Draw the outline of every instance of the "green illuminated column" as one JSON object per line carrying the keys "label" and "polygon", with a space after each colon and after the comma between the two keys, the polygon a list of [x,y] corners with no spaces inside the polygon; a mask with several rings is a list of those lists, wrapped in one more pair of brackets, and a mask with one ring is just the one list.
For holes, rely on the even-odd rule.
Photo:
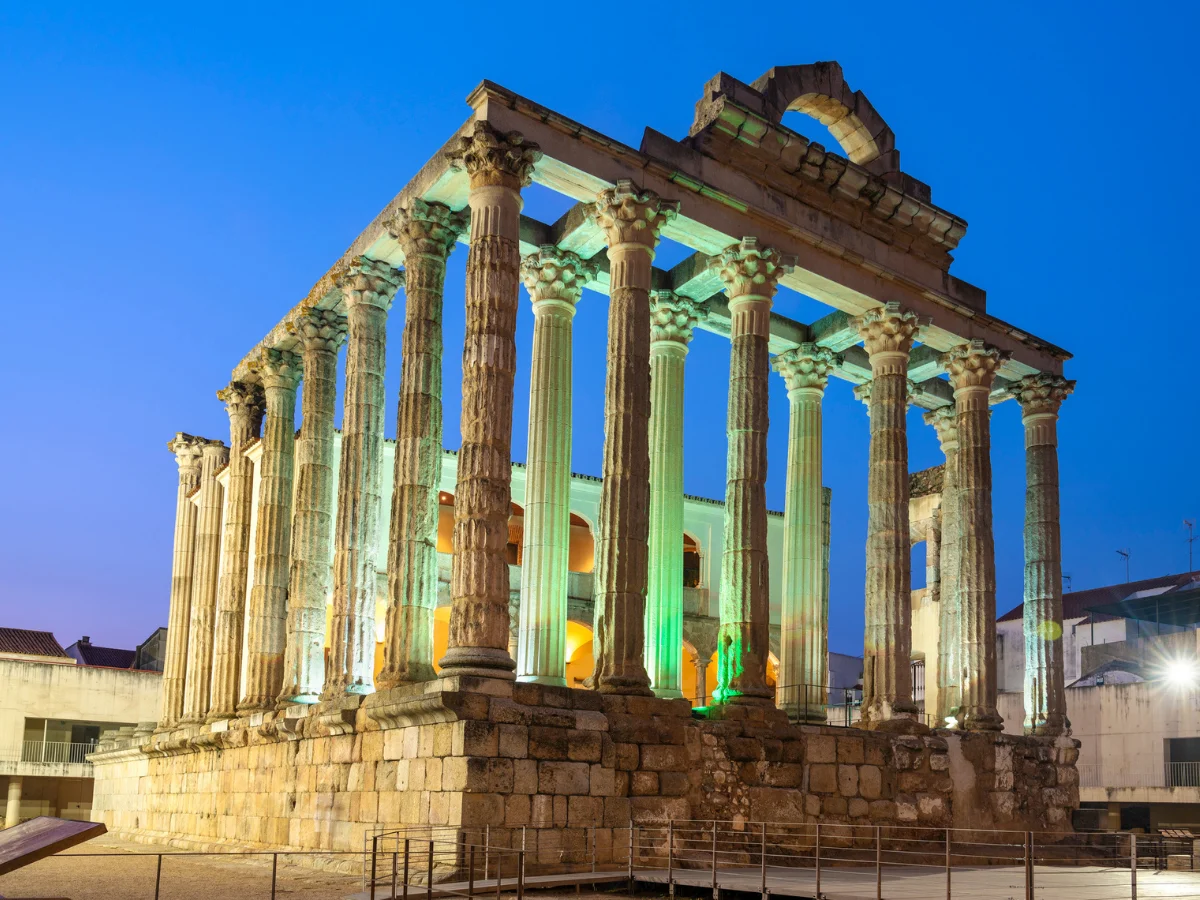
{"label": "green illuminated column", "polygon": [[695,323],[706,313],[694,300],[663,291],[651,295],[650,389],[651,393],[649,432],[650,489],[648,549],[648,588],[645,618],[645,665],[654,692],[658,697],[681,698],[681,649],[683,638],[683,423],[684,365]]}
{"label": "green illuminated column", "polygon": [[776,356],[772,366],[784,377],[789,399],[789,434],[783,544],[780,661],[777,703],[791,718],[824,723],[828,676],[827,661],[828,609],[824,586],[826,576],[824,494],[822,486],[822,402],[829,372],[837,365],[833,352],[808,342]]}
{"label": "green illuminated column", "polygon": [[397,415],[396,438],[388,556],[388,595],[383,666],[377,682],[380,688],[433,679],[433,616],[437,601],[437,528],[442,456],[442,363],[443,349],[442,316],[446,261],[466,223],[466,215],[439,204],[415,199],[389,223],[389,231],[401,247],[405,261],[405,321],[401,345],[401,383]]}
{"label": "green illuminated column", "polygon": [[325,667],[326,608],[330,590],[330,562],[333,531],[332,515],[334,482],[333,459],[338,348],[346,336],[346,319],[331,309],[307,308],[288,323],[288,330],[297,336],[303,349],[302,430],[296,446],[296,483],[291,546],[284,684],[279,697],[280,702],[316,703],[324,684]]}
{"label": "green illuminated column", "polygon": [[240,687],[247,587],[249,579],[249,553],[250,529],[253,512],[252,494],[254,465],[243,453],[259,435],[264,411],[262,386],[254,383],[234,382],[217,394],[225,402],[230,421],[229,479],[225,508],[212,663],[211,701],[207,717],[209,721],[235,716]]}
{"label": "green illuminated column", "polygon": [[960,530],[957,415],[952,404],[926,412],[924,420],[934,427],[945,459],[940,508],[941,534],[939,557],[939,595],[938,694],[937,722],[940,727],[951,717],[956,717],[960,703],[960,685],[962,670],[961,620],[961,599],[958,592],[960,573]]}
{"label": "green illuminated column", "polygon": [[954,389],[959,443],[958,457],[960,530],[959,542],[960,570],[957,590],[961,601],[962,676],[959,726],[971,731],[1000,731],[1004,723],[997,710],[996,643],[996,585],[992,512],[992,479],[990,457],[989,397],[995,373],[1006,357],[1000,351],[977,339],[949,350],[941,359]]}
{"label": "green illuminated column", "polygon": [[649,427],[650,408],[650,292],[653,261],[661,227],[676,215],[678,204],[641,189],[628,180],[618,180],[616,188],[600,192],[592,215],[606,236],[610,273],[603,477],[596,546],[595,593],[595,685],[603,693],[650,694],[650,680],[644,665],[645,605],[648,580],[648,520],[650,497]]}
{"label": "green illuminated column", "polygon": [[572,322],[584,284],[595,276],[595,265],[584,262],[575,254],[548,245],[522,260],[522,276],[532,302],[535,319],[532,353],[522,568],[517,639],[517,680],[565,686],[567,597],[570,532],[570,468],[572,436]]}
{"label": "green illuminated column", "polygon": [[450,161],[469,176],[470,246],[466,270],[461,433],[455,500],[454,551],[451,587],[452,603],[448,651],[440,662],[443,677],[469,675],[512,679],[515,664],[509,652],[508,520],[511,514],[511,433],[516,352],[515,335],[519,295],[520,190],[531,182],[534,165],[542,157],[538,148],[515,133],[501,134],[485,122],[477,122],[470,137],[461,137]]}
{"label": "green illuminated column", "polygon": [[1025,528],[1024,631],[1025,657],[1024,701],[1026,733],[1058,736],[1069,732],[1070,724],[1066,715],[1063,662],[1063,630],[1059,482],[1057,443],[1057,418],[1062,401],[1073,391],[1076,383],[1045,372],[1025,377],[1012,386],[1011,392],[1021,404],[1025,431],[1027,482]]}
{"label": "green illuminated column", "polygon": [[264,387],[266,409],[255,534],[254,576],[247,612],[246,673],[245,692],[238,706],[240,714],[273,709],[283,684],[291,542],[292,506],[295,447],[295,417],[296,391],[301,373],[302,358],[293,352],[273,348],[263,350],[254,367]]}
{"label": "green illuminated column", "polygon": [[774,690],[765,682],[769,647],[769,573],[765,488],[767,457],[770,309],[779,278],[792,267],[792,260],[748,237],[709,260],[709,266],[720,273],[729,300],[731,353],[727,427],[728,442],[727,479],[720,602],[717,702],[771,703]]}
{"label": "green illuminated column", "polygon": [[913,698],[911,671],[911,574],[906,413],[908,402],[907,370],[910,350],[919,327],[916,315],[893,302],[866,312],[857,322],[871,364],[872,380],[858,394],[867,401],[870,424],[868,491],[868,528],[866,555],[863,727],[885,730],[907,730],[915,727],[918,708]]}
{"label": "green illuminated column", "polygon": [[333,605],[330,661],[321,698],[334,699],[348,693],[363,694],[372,692],[376,638],[375,619],[379,514],[382,503],[381,491],[384,432],[384,379],[387,318],[395,293],[403,283],[403,273],[386,264],[366,257],[356,257],[338,280],[346,311],[348,329],[342,438],[339,470],[335,541]]}
{"label": "green illuminated column", "polygon": [[177,503],[174,536],[173,563],[166,652],[164,661],[159,728],[172,728],[182,716],[187,652],[197,518],[197,509],[190,497],[200,482],[203,439],[178,432],[168,446],[176,458],[178,469]]}
{"label": "green illuminated column", "polygon": [[221,547],[221,525],[224,490],[216,479],[217,472],[228,463],[228,451],[222,442],[213,440],[202,443],[201,466],[190,608],[182,722],[188,724],[203,723],[209,707],[214,641],[214,626]]}

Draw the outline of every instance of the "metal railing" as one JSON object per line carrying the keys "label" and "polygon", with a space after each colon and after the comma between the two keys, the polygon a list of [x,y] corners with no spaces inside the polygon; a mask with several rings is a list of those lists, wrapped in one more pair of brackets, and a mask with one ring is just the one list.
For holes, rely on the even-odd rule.
{"label": "metal railing", "polygon": [[75,764],[88,765],[87,756],[96,751],[96,742],[77,743],[34,740],[23,740],[20,757],[20,762],[55,764]]}
{"label": "metal railing", "polygon": [[1102,763],[1079,764],[1080,787],[1087,788],[1172,788],[1189,787],[1200,788],[1200,762],[1164,763],[1159,771],[1135,772],[1107,767]]}
{"label": "metal railing", "polygon": [[[862,719],[863,691],[857,688],[833,688],[821,685],[801,684],[776,686],[776,701],[778,706],[788,712],[790,718],[794,721],[804,723],[821,723],[836,727],[856,727]],[[919,712],[916,719],[931,728],[945,727],[945,723],[939,720],[934,713]]]}

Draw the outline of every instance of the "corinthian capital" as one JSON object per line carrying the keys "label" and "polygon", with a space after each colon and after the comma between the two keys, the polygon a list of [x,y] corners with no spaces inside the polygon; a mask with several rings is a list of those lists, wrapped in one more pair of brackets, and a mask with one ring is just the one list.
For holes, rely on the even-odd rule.
{"label": "corinthian capital", "polygon": [[804,389],[824,390],[827,384],[829,373],[839,364],[836,355],[827,348],[821,347],[813,343],[802,343],[797,347],[779,354],[772,359],[772,366],[783,378],[789,392]]}
{"label": "corinthian capital", "polygon": [[[853,390],[854,397],[867,406],[869,411],[871,395],[874,381],[867,381],[855,386]],[[906,379],[905,386],[905,405],[906,409],[912,405],[914,399],[920,391],[919,386],[911,380]]]}
{"label": "corinthian capital", "polygon": [[237,431],[239,426],[245,429],[248,437],[258,435],[265,407],[262,386],[255,383],[233,381],[227,387],[218,391],[217,398],[224,402],[231,422],[231,431]]}
{"label": "corinthian capital", "polygon": [[605,233],[607,246],[611,248],[621,244],[637,244],[653,250],[657,245],[662,227],[677,215],[679,202],[662,200],[655,192],[637,188],[631,180],[623,179],[618,181],[615,188],[603,190],[598,195],[592,211],[592,218]]}
{"label": "corinthian capital", "polygon": [[864,341],[864,347],[870,357],[880,353],[899,353],[908,354],[922,324],[916,314],[905,309],[895,302],[889,302],[881,306],[868,310],[857,319],[857,328]]}
{"label": "corinthian capital", "polygon": [[260,377],[264,389],[296,389],[302,374],[302,357],[290,351],[273,348],[265,348],[260,351],[259,358],[250,364],[250,369]]}
{"label": "corinthian capital", "polygon": [[444,204],[415,199],[386,223],[387,230],[400,246],[407,260],[417,256],[427,256],[445,260],[451,252],[458,237],[467,227],[469,216],[466,211],[455,212]]}
{"label": "corinthian capital", "polygon": [[716,270],[724,283],[727,294],[731,301],[754,297],[769,299],[775,295],[779,278],[794,267],[795,259],[772,248],[762,246],[755,237],[745,237],[739,243],[731,245],[719,254],[708,259],[708,268]]}
{"label": "corinthian capital", "polygon": [[941,363],[949,374],[952,387],[956,390],[973,388],[990,389],[997,371],[1002,363],[1008,359],[1010,355],[980,340],[976,339],[955,347],[941,356]]}
{"label": "corinthian capital", "polygon": [[180,481],[190,487],[195,485],[199,479],[201,462],[202,450],[206,440],[186,433],[178,432],[174,439],[168,442],[167,447],[175,456],[179,472]]}
{"label": "corinthian capital", "polygon": [[585,261],[573,252],[562,250],[553,245],[542,245],[538,251],[523,258],[521,262],[521,276],[533,302],[535,310],[551,305],[568,308],[573,311],[580,298],[582,290],[586,283],[595,277],[597,265],[590,261]]}
{"label": "corinthian capital", "polygon": [[361,304],[372,306],[385,310],[389,309],[396,292],[404,283],[404,273],[385,263],[360,255],[351,262],[337,280],[338,286],[341,290],[347,307],[352,308]]}
{"label": "corinthian capital", "polygon": [[472,135],[458,138],[458,146],[447,155],[450,166],[467,172],[471,188],[497,186],[518,189],[531,183],[534,165],[541,159],[542,154],[538,145],[527,141],[517,132],[502,133],[487,122],[476,122]]}
{"label": "corinthian capital", "polygon": [[1024,417],[1041,416],[1057,416],[1062,402],[1074,391],[1076,382],[1048,373],[1036,373],[1018,380],[1009,387],[1008,393],[1020,402]]}
{"label": "corinthian capital", "polygon": [[707,317],[707,308],[701,303],[685,296],[678,295],[671,291],[652,291],[650,297],[651,319],[651,342],[674,342],[686,346],[692,338],[694,326],[700,321]]}
{"label": "corinthian capital", "polygon": [[301,341],[305,350],[336,352],[346,335],[347,322],[345,317],[332,310],[311,307],[303,310],[285,324],[288,332],[298,337]]}
{"label": "corinthian capital", "polygon": [[925,422],[933,427],[944,455],[958,449],[958,434],[956,409],[953,403],[936,408],[925,413],[923,418]]}

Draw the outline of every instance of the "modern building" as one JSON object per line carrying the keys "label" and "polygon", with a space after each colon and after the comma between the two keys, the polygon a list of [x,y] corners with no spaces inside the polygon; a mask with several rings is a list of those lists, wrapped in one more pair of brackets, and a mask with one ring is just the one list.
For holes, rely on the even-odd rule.
{"label": "modern building", "polygon": [[[1100,821],[1110,829],[1154,831],[1174,827],[1200,830],[1200,573],[1195,571],[1064,594],[1064,668],[1067,673],[1066,705],[1073,736],[1081,742],[1079,763],[1081,807],[1105,811]],[[1023,725],[1023,643],[1021,637],[1022,607],[1018,606],[999,618],[996,645],[1002,679],[999,705],[1008,733],[1021,733]]]}
{"label": "modern building", "polygon": [[87,760],[102,734],[122,728],[135,729],[138,723],[153,722],[157,714],[161,678],[158,672],[133,669],[136,651],[94,647],[85,636],[65,651],[51,632],[0,628],[0,767],[0,801],[5,828],[40,814],[82,819],[90,817],[93,790],[92,764]]}

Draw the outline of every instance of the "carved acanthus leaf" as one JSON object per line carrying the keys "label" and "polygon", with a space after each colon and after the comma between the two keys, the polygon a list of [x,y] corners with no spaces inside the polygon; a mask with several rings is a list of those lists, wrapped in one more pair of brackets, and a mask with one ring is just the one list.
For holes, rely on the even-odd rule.
{"label": "carved acanthus leaf", "polygon": [[385,310],[389,309],[396,292],[404,283],[404,273],[385,263],[363,256],[358,256],[349,264],[336,280],[348,309],[360,304],[371,305]]}
{"label": "carved acanthus leaf", "polygon": [[687,345],[692,338],[694,327],[698,322],[706,318],[708,313],[707,308],[704,304],[689,297],[678,295],[671,291],[653,291],[650,295],[651,321],[651,342],[675,342]]}
{"label": "carved acanthus leaf", "polygon": [[958,449],[957,413],[953,403],[936,408],[925,413],[923,418],[925,422],[933,427],[938,438],[940,446],[944,454]]}
{"label": "carved acanthus leaf", "polygon": [[265,389],[281,388],[295,390],[302,376],[302,356],[291,351],[274,348],[264,348],[260,353],[259,358],[250,364],[250,370],[258,375]]}
{"label": "carved acanthus leaf", "polygon": [[791,270],[797,262],[794,257],[781,253],[773,248],[762,246],[755,237],[747,237],[708,260],[708,268],[717,270],[725,286],[727,294],[731,300],[746,296],[761,296],[769,299],[776,293],[779,278]]}
{"label": "carved acanthus leaf", "polygon": [[579,301],[582,290],[586,283],[594,279],[597,271],[597,263],[586,261],[573,252],[562,250],[553,245],[542,245],[536,253],[529,254],[521,260],[521,276],[534,304],[555,301],[573,306]]}
{"label": "carved acanthus leaf", "polygon": [[905,309],[895,302],[890,302],[881,306],[868,310],[857,319],[857,328],[864,341],[864,347],[870,357],[878,353],[909,352],[922,324],[916,314]]}
{"label": "carved acanthus leaf", "polygon": [[519,132],[502,133],[487,122],[476,122],[472,135],[459,138],[458,146],[448,154],[448,162],[453,167],[467,172],[472,188],[488,186],[523,187],[531,183],[534,166],[542,158],[539,145],[526,141]]}
{"label": "carved acanthus leaf", "polygon": [[592,210],[592,218],[605,233],[607,245],[611,248],[620,244],[633,243],[653,249],[657,245],[662,227],[678,214],[679,202],[662,200],[655,192],[637,188],[631,180],[623,179],[618,181],[615,188],[600,191]]}
{"label": "carved acanthus leaf", "polygon": [[333,310],[311,307],[303,310],[285,324],[288,332],[300,338],[305,350],[336,352],[345,338],[347,325],[346,318]]}
{"label": "carved acanthus leaf", "polygon": [[975,339],[955,347],[941,356],[941,364],[949,374],[951,384],[955,390],[966,388],[983,388],[990,389],[998,369],[1011,355],[980,340]]}
{"label": "carved acanthus leaf", "polygon": [[465,230],[469,222],[469,212],[465,210],[457,212],[440,203],[414,199],[384,225],[400,246],[407,260],[415,256],[429,256],[444,260],[451,252],[458,238]]}
{"label": "carved acanthus leaf", "polygon": [[1048,373],[1035,373],[1012,383],[1007,392],[1020,403],[1024,415],[1057,415],[1062,403],[1075,389],[1076,381]]}
{"label": "carved acanthus leaf", "polygon": [[822,390],[826,387],[829,375],[840,363],[838,356],[828,349],[812,343],[803,343],[774,357],[772,361],[773,368],[782,376],[789,391],[807,388],[814,388]]}

